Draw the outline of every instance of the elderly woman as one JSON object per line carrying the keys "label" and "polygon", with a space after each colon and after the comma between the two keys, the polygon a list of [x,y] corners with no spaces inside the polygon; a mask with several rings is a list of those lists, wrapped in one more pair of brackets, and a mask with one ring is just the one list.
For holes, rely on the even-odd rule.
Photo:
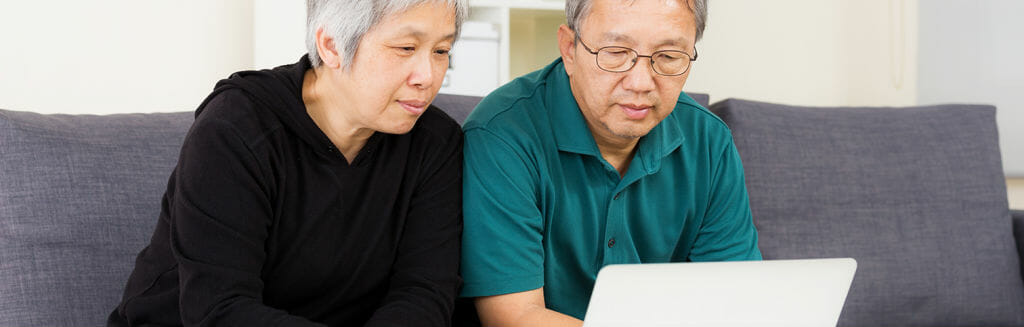
{"label": "elderly woman", "polygon": [[157,227],[149,245],[140,252],[119,307],[108,318],[111,326],[162,325],[220,326],[448,326],[459,281],[458,272],[461,224],[462,133],[457,123],[430,104],[439,89],[449,64],[449,54],[467,10],[465,0],[308,0],[308,53],[299,62],[269,70],[240,72],[221,82],[200,106],[169,181]]}

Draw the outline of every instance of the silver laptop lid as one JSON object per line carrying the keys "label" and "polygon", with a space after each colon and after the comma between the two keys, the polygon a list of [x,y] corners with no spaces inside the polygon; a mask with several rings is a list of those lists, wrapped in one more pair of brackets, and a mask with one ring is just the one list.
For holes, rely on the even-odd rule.
{"label": "silver laptop lid", "polygon": [[599,272],[584,322],[584,327],[639,326],[797,326],[832,327],[836,325],[857,266],[853,258],[779,260],[756,261],[610,265],[605,267]]}

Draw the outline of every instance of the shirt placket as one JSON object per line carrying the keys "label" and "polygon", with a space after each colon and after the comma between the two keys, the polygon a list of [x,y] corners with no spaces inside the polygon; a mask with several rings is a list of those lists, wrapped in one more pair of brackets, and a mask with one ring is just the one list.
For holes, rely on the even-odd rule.
{"label": "shirt placket", "polygon": [[619,244],[623,234],[623,225],[626,213],[625,198],[628,196],[625,190],[617,190],[617,192],[613,192],[608,198],[607,211],[607,215],[605,218],[605,233],[602,246],[604,253],[603,265],[622,263],[623,259],[621,253],[621,249],[626,244]]}
{"label": "shirt placket", "polygon": [[602,247],[604,251],[603,261],[603,265],[625,263],[631,263],[628,254],[632,242],[625,227],[625,222],[629,215],[628,206],[630,194],[628,186],[637,180],[634,178],[620,179],[617,171],[615,174],[615,185],[607,199],[607,214],[605,218],[605,232]]}
{"label": "shirt placket", "polygon": [[617,171],[614,172],[615,185],[607,200],[607,215],[605,219],[605,233],[602,247],[604,251],[602,265],[640,262],[631,256],[633,244],[632,237],[626,227],[625,221],[629,218],[630,185],[640,180],[650,172],[643,168],[643,162],[639,157],[633,160],[633,165],[624,177],[620,179]]}

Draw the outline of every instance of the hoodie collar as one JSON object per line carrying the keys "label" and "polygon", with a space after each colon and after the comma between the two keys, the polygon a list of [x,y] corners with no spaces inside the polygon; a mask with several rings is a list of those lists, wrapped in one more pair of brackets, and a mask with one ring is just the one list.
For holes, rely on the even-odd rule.
{"label": "hoodie collar", "polygon": [[[196,116],[200,115],[208,102],[218,94],[227,90],[237,89],[243,91],[253,102],[258,110],[267,110],[277,116],[284,126],[319,153],[332,157],[344,158],[325,134],[319,128],[308,114],[302,98],[302,86],[306,72],[313,68],[307,56],[303,55],[296,63],[280,66],[272,69],[243,71],[237,72],[218,82],[213,92],[206,98],[196,111]],[[368,141],[366,146],[370,146],[372,142]]]}

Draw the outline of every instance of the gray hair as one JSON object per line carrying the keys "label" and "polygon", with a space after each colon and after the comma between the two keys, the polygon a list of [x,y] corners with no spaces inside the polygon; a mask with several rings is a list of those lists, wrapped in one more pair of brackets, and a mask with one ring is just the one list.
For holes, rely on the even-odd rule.
{"label": "gray hair", "polygon": [[450,6],[455,10],[456,38],[457,39],[463,22],[467,16],[468,12],[467,0],[307,0],[307,32],[306,41],[308,57],[313,67],[319,67],[322,63],[316,44],[316,33],[318,29],[323,28],[326,35],[332,37],[335,41],[335,49],[341,53],[343,58],[342,64],[345,68],[351,63],[362,37],[385,17],[389,15],[402,12],[423,3],[439,2]]}
{"label": "gray hair", "polygon": [[[567,19],[567,25],[573,31],[579,33],[578,29],[585,18],[589,15],[592,3],[592,0],[566,0],[565,12]],[[696,24],[696,37],[695,41],[699,41],[702,37],[705,28],[707,17],[707,0],[685,0],[694,16]]]}

